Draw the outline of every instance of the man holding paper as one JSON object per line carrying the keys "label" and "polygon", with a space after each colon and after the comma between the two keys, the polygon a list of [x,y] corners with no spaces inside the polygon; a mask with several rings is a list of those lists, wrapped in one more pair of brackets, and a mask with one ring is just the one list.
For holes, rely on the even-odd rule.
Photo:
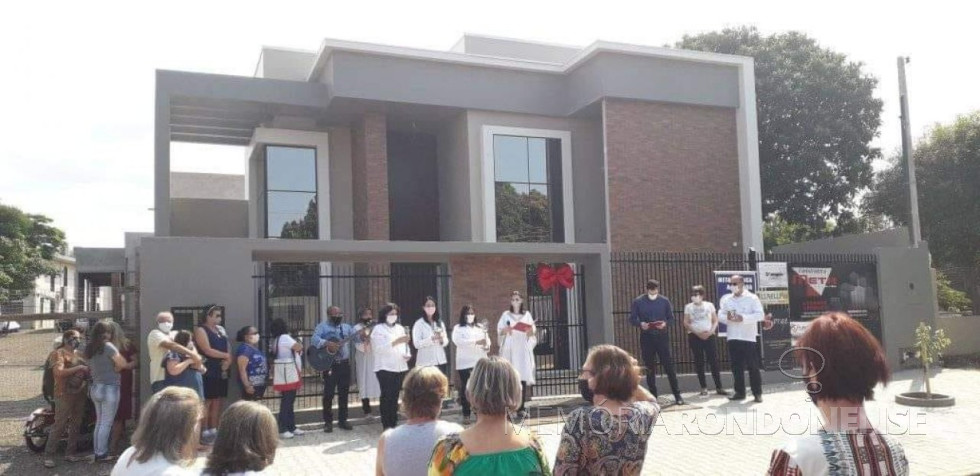
{"label": "man holding paper", "polygon": [[647,293],[634,299],[631,306],[630,320],[631,324],[641,328],[641,348],[642,358],[647,369],[646,379],[649,390],[654,396],[658,396],[655,380],[656,374],[655,369],[658,356],[666,372],[671,389],[674,395],[676,404],[680,405],[685,404],[681,396],[673,362],[670,352],[670,345],[668,329],[668,324],[674,320],[673,311],[670,301],[665,297],[659,295],[659,281],[652,279],[646,283]]}
{"label": "man holding paper", "polygon": [[762,396],[760,362],[757,349],[758,323],[765,318],[764,309],[758,297],[746,289],[743,277],[738,275],[732,275],[729,282],[732,292],[721,297],[718,315],[720,321],[727,324],[727,339],[733,377],[735,394],[728,398],[734,402],[746,399],[744,372],[748,368],[751,388],[755,402],[762,403]]}

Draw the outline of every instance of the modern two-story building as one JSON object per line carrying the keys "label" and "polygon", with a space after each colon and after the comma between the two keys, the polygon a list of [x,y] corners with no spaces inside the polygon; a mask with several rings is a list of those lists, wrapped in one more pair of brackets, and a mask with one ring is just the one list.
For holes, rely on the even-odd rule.
{"label": "modern two-story building", "polygon": [[[350,317],[356,308],[396,300],[413,319],[425,294],[441,301],[441,312],[453,323],[462,304],[471,303],[494,325],[514,289],[529,294],[532,310],[554,326],[546,369],[574,370],[582,346],[612,340],[609,252],[624,251],[728,251],[763,250],[753,62],[751,58],[598,41],[584,48],[468,35],[446,52],[332,40],[311,51],[264,47],[252,77],[157,71],[155,130],[155,233],[139,246],[140,304],[144,330],[149,328],[157,311],[215,303],[223,305],[229,329],[282,317],[309,329],[330,302],[342,304]],[[201,183],[211,195],[172,197],[170,151],[174,141],[243,146],[246,169],[239,193],[221,181]],[[571,263],[576,276],[574,287],[550,286],[535,272],[537,264]]]}

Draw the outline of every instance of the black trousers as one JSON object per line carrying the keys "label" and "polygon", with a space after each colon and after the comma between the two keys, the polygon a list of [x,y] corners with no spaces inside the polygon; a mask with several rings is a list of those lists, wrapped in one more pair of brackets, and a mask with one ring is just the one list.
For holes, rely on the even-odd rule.
{"label": "black trousers", "polygon": [[696,372],[702,389],[707,388],[705,373],[705,363],[706,357],[710,367],[712,376],[716,389],[722,389],[722,385],[720,375],[720,368],[717,355],[717,340],[716,335],[712,334],[708,339],[703,340],[691,332],[688,337],[690,347],[694,356]]}
{"label": "black trousers", "polygon": [[351,380],[351,368],[349,360],[335,362],[329,371],[323,373],[324,384],[323,403],[323,419],[324,423],[329,423],[333,422],[332,407],[333,399],[336,393],[338,400],[338,422],[346,422],[348,417],[348,398]]}
{"label": "black trousers", "polygon": [[398,400],[403,378],[407,372],[393,372],[381,370],[376,372],[381,391],[380,404],[380,412],[383,429],[393,428],[397,426],[398,416]]}
{"label": "black trousers", "polygon": [[458,391],[459,393],[459,399],[462,409],[462,415],[468,418],[471,414],[471,407],[466,395],[466,386],[472,371],[472,367],[467,369],[462,369],[458,370],[459,375],[460,387]]}
{"label": "black trousers", "polygon": [[758,396],[762,395],[760,365],[756,342],[752,342],[739,340],[728,340],[728,346],[734,383],[734,391],[736,395],[746,395],[746,391],[744,377],[744,371],[748,369],[752,394]]}
{"label": "black trousers", "polygon": [[659,357],[660,363],[663,367],[668,379],[672,392],[676,398],[680,398],[679,387],[673,361],[671,356],[670,349],[669,335],[665,333],[654,334],[650,333],[643,333],[640,340],[641,346],[641,351],[644,364],[647,370],[647,374],[646,378],[649,389],[655,396],[659,395],[657,390],[655,381],[656,373],[656,361]]}

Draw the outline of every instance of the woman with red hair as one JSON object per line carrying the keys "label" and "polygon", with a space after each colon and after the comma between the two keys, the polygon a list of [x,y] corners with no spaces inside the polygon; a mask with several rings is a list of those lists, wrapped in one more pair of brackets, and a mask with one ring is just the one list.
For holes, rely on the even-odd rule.
{"label": "woman with red hair", "polygon": [[875,386],[889,382],[890,373],[884,352],[876,338],[862,325],[844,313],[830,313],[813,320],[797,344],[797,359],[802,367],[807,390],[814,405],[818,407],[825,422],[818,432],[795,438],[780,449],[773,452],[768,475],[829,475],[834,467],[833,474],[858,475],[907,475],[910,470],[902,447],[890,437],[882,434],[873,427],[864,409],[864,402],[873,398]]}

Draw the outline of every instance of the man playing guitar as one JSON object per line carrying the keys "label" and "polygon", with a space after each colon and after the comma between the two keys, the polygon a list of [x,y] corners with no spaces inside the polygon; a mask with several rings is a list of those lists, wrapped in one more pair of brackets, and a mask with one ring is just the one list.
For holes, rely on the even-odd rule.
{"label": "man playing guitar", "polygon": [[336,357],[331,367],[323,371],[322,376],[324,381],[323,408],[324,431],[329,433],[333,431],[333,418],[332,409],[334,394],[338,396],[338,427],[345,430],[354,429],[348,422],[348,397],[351,380],[351,371],[349,338],[355,333],[351,325],[343,322],[344,314],[338,306],[330,306],[327,310],[328,319],[316,327],[312,336],[312,345],[317,348],[326,348],[331,354],[335,353]]}

